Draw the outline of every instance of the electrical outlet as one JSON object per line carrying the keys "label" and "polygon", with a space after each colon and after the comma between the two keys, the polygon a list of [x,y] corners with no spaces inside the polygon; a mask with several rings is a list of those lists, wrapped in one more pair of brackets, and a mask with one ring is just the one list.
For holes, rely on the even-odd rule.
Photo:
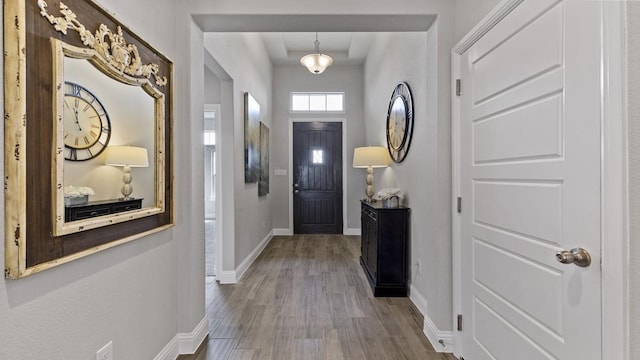
{"label": "electrical outlet", "polygon": [[106,345],[96,352],[96,360],[113,360],[113,345],[112,341],[109,341]]}
{"label": "electrical outlet", "polygon": [[416,262],[417,268],[417,274],[421,274],[422,272],[421,259],[417,259],[417,264]]}

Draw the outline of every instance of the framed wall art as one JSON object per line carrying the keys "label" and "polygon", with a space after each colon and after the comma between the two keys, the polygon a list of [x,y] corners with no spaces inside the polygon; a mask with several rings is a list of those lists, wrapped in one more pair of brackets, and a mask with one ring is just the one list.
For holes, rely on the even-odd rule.
{"label": "framed wall art", "polygon": [[244,95],[244,106],[245,110],[244,115],[245,145],[245,183],[253,183],[258,182],[259,178],[260,164],[260,106],[250,93],[246,92]]}
{"label": "framed wall art", "polygon": [[258,186],[258,193],[259,197],[266,196],[269,192],[269,128],[262,122],[260,122],[260,170]]}

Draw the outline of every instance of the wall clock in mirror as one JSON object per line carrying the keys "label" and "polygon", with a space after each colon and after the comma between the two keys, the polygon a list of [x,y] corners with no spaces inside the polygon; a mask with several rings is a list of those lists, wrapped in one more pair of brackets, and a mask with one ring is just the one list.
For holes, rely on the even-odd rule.
{"label": "wall clock in mirror", "polygon": [[403,161],[409,149],[411,142],[413,127],[413,112],[412,95],[409,87],[406,82],[401,82],[394,88],[388,108],[386,132],[387,132],[387,143],[389,153],[394,162],[399,163]]}
{"label": "wall clock in mirror", "polygon": [[86,88],[78,84],[70,82],[65,82],[65,91],[63,109],[63,116],[64,130],[63,139],[65,147],[64,152],[64,156],[66,160],[77,161],[84,161],[94,158],[103,152],[109,142],[111,133],[111,123],[107,112],[98,98],[90,91]]}

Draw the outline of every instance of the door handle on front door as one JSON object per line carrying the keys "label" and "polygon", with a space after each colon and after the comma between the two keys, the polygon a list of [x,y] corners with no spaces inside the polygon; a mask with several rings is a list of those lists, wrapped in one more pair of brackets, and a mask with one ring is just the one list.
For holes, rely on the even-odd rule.
{"label": "door handle on front door", "polygon": [[575,248],[568,251],[565,250],[556,252],[556,258],[560,263],[567,264],[574,264],[581,267],[588,267],[591,263],[591,259],[590,255],[586,249],[580,248]]}
{"label": "door handle on front door", "polygon": [[299,189],[299,185],[300,184],[296,183],[294,184],[293,185],[293,190],[294,188],[293,192],[294,194],[298,194],[300,192]]}

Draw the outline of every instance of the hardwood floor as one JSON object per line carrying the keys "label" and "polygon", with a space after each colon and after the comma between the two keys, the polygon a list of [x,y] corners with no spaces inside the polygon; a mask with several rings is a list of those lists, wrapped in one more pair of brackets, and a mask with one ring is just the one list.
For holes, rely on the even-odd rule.
{"label": "hardwood floor", "polygon": [[238,284],[230,285],[219,285],[213,281],[208,290],[210,297],[206,311],[209,319],[209,337],[195,355],[179,356],[179,360],[248,359],[305,359],[404,359],[453,360],[454,356],[436,353],[422,333],[422,317],[407,298],[374,298],[359,263],[360,241],[359,236],[323,235],[298,235],[291,237],[274,237]]}

